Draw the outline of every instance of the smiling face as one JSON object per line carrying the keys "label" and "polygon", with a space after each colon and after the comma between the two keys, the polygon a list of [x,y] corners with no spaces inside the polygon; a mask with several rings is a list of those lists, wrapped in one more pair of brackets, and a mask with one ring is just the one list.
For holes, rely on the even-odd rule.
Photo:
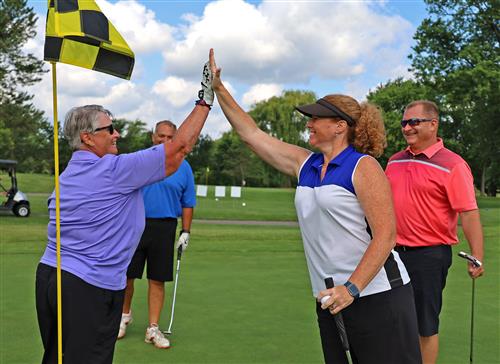
{"label": "smiling face", "polygon": [[405,139],[411,150],[415,153],[421,152],[433,144],[437,142],[438,121],[436,115],[430,115],[424,111],[424,105],[415,105],[404,112],[403,119],[406,120],[414,118],[425,119],[432,119],[432,121],[426,122],[422,122],[417,125],[411,126],[408,124],[404,127],[402,127],[402,132]]}
{"label": "smiling face", "polygon": [[[81,138],[83,143],[84,149],[88,150],[100,157],[102,157],[107,154],[118,154],[118,151],[116,143],[120,136],[120,135],[116,129],[110,134],[109,129],[103,129],[90,133],[86,132],[81,134]],[[106,127],[112,124],[112,121],[110,117],[104,113],[99,112],[98,117],[98,125],[97,129]]]}
{"label": "smiling face", "polygon": [[152,135],[152,141],[154,145],[167,142],[172,142],[174,136],[176,132],[176,129],[175,129],[171,126],[167,124],[158,124],[155,131]]}
{"label": "smiling face", "polygon": [[331,145],[336,136],[339,132],[339,118],[321,118],[313,117],[306,123],[309,133],[309,143],[310,145],[319,149],[324,145]]}

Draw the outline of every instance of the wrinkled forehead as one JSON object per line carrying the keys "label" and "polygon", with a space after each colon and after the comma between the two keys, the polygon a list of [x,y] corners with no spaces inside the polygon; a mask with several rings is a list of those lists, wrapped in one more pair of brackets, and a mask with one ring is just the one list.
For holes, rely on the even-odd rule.
{"label": "wrinkled forehead", "polygon": [[405,110],[403,115],[403,119],[420,118],[427,116],[424,109],[423,105],[415,105]]}
{"label": "wrinkled forehead", "polygon": [[156,127],[156,129],[155,134],[160,135],[174,135],[176,132],[175,128],[167,124],[161,124]]}

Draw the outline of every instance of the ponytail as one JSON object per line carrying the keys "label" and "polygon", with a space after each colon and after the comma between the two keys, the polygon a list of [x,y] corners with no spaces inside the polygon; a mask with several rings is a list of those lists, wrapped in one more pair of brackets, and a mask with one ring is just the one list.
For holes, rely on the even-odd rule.
{"label": "ponytail", "polygon": [[386,140],[385,129],[383,119],[380,110],[374,105],[366,102],[360,103],[361,113],[360,117],[356,122],[354,128],[350,128],[349,142],[360,152],[370,155],[376,158],[381,155],[387,145]]}

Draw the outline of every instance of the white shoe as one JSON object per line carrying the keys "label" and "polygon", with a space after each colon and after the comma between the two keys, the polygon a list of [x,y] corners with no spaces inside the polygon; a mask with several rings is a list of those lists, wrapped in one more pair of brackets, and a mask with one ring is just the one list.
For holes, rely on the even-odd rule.
{"label": "white shoe", "polygon": [[155,347],[162,349],[166,349],[170,347],[170,343],[168,339],[164,337],[163,333],[162,333],[157,325],[153,324],[146,329],[145,338],[145,342],[147,343],[151,343],[155,345]]}
{"label": "white shoe", "polygon": [[127,325],[131,323],[132,323],[133,320],[131,311],[127,314],[122,313],[122,315],[120,323],[119,331],[117,339],[119,339],[123,338],[126,334]]}

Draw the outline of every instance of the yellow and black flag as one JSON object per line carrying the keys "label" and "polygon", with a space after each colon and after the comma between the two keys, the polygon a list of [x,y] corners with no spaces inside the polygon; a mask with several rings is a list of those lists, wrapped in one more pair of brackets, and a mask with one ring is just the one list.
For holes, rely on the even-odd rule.
{"label": "yellow and black flag", "polygon": [[125,79],[130,79],[134,64],[134,54],[124,39],[102,12],[94,0],[49,0],[46,27],[46,35],[44,53],[44,59],[48,61],[65,63],[110,74]]}

